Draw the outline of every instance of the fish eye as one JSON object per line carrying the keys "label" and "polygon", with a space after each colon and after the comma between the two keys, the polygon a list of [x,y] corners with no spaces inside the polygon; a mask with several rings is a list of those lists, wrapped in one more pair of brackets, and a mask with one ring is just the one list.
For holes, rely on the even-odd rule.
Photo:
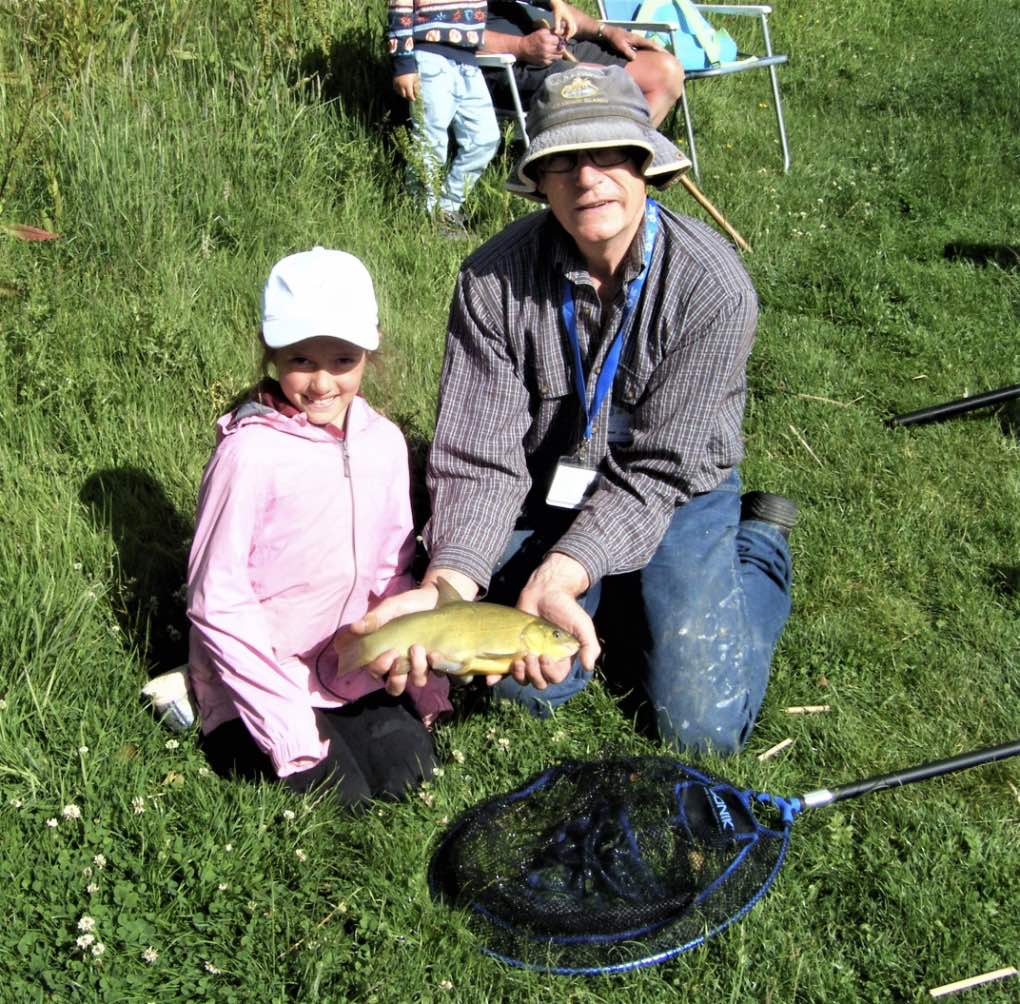
{"label": "fish eye", "polygon": [[563,636],[561,631],[557,629],[553,629],[552,634],[554,639],[559,640]]}

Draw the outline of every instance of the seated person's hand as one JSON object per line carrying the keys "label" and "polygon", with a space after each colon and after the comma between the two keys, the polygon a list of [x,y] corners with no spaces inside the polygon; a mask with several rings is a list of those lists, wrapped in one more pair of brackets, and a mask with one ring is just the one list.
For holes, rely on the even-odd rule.
{"label": "seated person's hand", "polygon": [[518,55],[519,60],[532,65],[547,66],[561,58],[565,46],[563,38],[547,28],[543,27],[531,32],[521,40]]}
{"label": "seated person's hand", "polygon": [[657,40],[649,38],[642,34],[627,31],[618,26],[603,25],[601,37],[612,48],[627,60],[632,60],[637,52],[642,49],[646,50],[665,51],[663,46]]}
{"label": "seated person's hand", "polygon": [[578,29],[577,19],[573,8],[562,0],[551,0],[551,8],[553,19],[552,32],[565,40],[574,37]]}
{"label": "seated person's hand", "polygon": [[[590,585],[586,571],[578,562],[567,556],[553,551],[530,577],[520,595],[517,605],[519,609],[542,617],[568,631],[582,644],[577,655],[586,670],[591,671],[601,650],[592,620],[577,601],[577,597],[586,591]],[[540,690],[552,683],[559,683],[568,675],[571,663],[571,658],[555,660],[546,657],[528,656],[511,664],[511,675],[522,685],[530,684]],[[490,685],[497,683],[502,677],[489,675],[486,679]]]}
{"label": "seated person's hand", "polygon": [[395,92],[401,97],[410,102],[417,100],[420,92],[420,81],[419,76],[416,72],[396,76],[392,79]]}

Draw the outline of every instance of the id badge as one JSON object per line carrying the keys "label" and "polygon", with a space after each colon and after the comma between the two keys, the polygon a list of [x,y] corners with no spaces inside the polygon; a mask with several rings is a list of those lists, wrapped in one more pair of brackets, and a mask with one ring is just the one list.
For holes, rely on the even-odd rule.
{"label": "id badge", "polygon": [[557,464],[553,476],[545,501],[548,505],[560,508],[576,510],[581,508],[585,500],[593,492],[598,474],[597,470],[562,457]]}

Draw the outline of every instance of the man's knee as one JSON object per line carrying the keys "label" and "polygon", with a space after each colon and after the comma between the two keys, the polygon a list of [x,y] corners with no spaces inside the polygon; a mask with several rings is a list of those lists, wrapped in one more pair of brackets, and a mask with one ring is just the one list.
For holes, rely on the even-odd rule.
{"label": "man's knee", "polygon": [[681,63],[669,53],[652,50],[641,50],[633,60],[624,66],[641,89],[648,103],[654,119],[661,119],[681,96],[683,89],[684,75]]}
{"label": "man's knee", "polygon": [[671,707],[660,703],[655,709],[657,727],[661,738],[681,752],[701,755],[710,752],[724,757],[738,753],[745,747],[753,728],[757,708],[751,706],[750,694],[745,692],[728,702],[721,708],[716,705],[697,709],[681,701]]}

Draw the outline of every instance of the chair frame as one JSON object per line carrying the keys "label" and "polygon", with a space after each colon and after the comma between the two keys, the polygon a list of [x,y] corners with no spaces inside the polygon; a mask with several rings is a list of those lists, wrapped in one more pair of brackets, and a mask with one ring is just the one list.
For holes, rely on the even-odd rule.
{"label": "chair frame", "polygon": [[480,67],[495,69],[503,69],[514,106],[514,117],[517,129],[525,147],[530,145],[526,124],[526,115],[522,105],[513,70],[516,60],[512,54],[506,53],[478,53],[476,58]]}
{"label": "chair frame", "polygon": [[[778,133],[782,151],[784,174],[790,170],[791,159],[776,68],[788,62],[788,55],[773,52],[767,17],[772,13],[772,6],[759,4],[694,4],[698,10],[710,18],[716,15],[748,16],[757,18],[761,29],[765,55],[699,70],[685,70],[685,86],[680,100],[694,177],[701,181],[693,123],[688,93],[688,85],[702,79],[728,75],[755,69],[768,68]],[[604,18],[605,24],[635,31],[661,32],[670,35],[674,54],[679,50],[676,41],[677,25],[666,22],[642,22]],[[599,0],[599,11],[604,13],[603,1]]]}

